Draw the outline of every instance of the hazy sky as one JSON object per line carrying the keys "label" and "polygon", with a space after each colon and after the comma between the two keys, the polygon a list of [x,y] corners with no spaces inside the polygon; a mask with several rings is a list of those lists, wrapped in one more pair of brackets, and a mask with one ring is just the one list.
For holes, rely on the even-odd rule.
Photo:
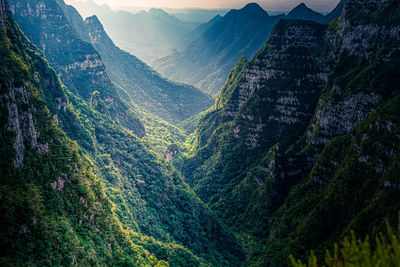
{"label": "hazy sky", "polygon": [[257,0],[250,1],[242,0],[92,0],[99,4],[103,4],[105,3],[114,8],[120,6],[147,7],[157,7],[180,8],[196,7],[209,9],[216,8],[241,8],[247,3],[252,2],[256,2],[266,9],[274,11],[285,11],[291,9],[303,1],[308,6],[317,11],[329,11],[335,7],[338,4],[339,0]]}

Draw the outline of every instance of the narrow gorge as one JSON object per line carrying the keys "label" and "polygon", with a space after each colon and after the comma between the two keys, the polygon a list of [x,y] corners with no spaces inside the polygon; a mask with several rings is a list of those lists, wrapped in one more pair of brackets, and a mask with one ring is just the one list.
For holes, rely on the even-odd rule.
{"label": "narrow gorge", "polygon": [[[396,0],[351,0],[335,1],[335,8],[321,15],[301,2],[284,14],[271,15],[255,2],[217,16],[195,28],[180,41],[184,50],[158,60],[153,64],[165,74],[178,80],[184,72],[185,81],[199,87],[170,80],[133,55],[119,48],[103,25],[101,18],[110,13],[107,6],[95,9],[106,12],[83,18],[82,11],[62,0],[0,0],[0,228],[0,266],[337,266],[398,266],[400,196],[400,3]],[[189,27],[187,23],[161,10],[148,12],[163,19],[167,27]],[[215,14],[208,10],[185,10],[200,14]],[[115,11],[114,16],[122,16],[127,13]]]}

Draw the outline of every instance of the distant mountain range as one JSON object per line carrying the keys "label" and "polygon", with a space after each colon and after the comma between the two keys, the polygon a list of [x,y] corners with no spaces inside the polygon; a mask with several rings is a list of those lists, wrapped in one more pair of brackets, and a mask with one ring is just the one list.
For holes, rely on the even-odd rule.
{"label": "distant mountain range", "polygon": [[270,16],[258,4],[249,4],[239,10],[232,10],[221,18],[215,18],[213,22],[207,25],[205,29],[197,29],[197,31],[202,32],[199,37],[190,41],[184,50],[161,59],[156,62],[155,68],[168,77],[175,80],[182,81],[192,84],[196,84],[197,87],[208,93],[215,95],[224,83],[230,70],[243,54],[247,59],[255,54],[255,53],[266,40],[272,28],[283,16]]}
{"label": "distant mountain range", "polygon": [[162,10],[153,8],[147,11],[141,11],[135,14],[127,11],[115,11],[105,4],[100,6],[90,0],[84,2],[71,0],[67,1],[76,8],[81,14],[84,17],[95,15],[99,18],[105,29],[111,38],[118,46],[143,60],[148,64],[161,57],[166,55],[171,51],[171,47],[175,47],[182,37],[201,24],[198,22],[190,22],[182,21]]}
{"label": "distant mountain range", "polygon": [[[339,13],[335,16],[330,13],[325,16],[314,11],[309,8],[304,4],[300,4],[287,15],[271,16],[257,4],[249,4],[240,10],[233,10],[222,18],[216,17],[208,23],[201,26],[183,38],[181,44],[186,46],[181,53],[175,53],[159,60],[155,64],[155,68],[168,77],[176,80],[181,81],[195,85],[202,90],[213,95],[217,94],[225,82],[228,74],[230,70],[242,55],[249,59],[252,58],[268,38],[272,28],[281,18],[310,20],[321,22],[329,16],[328,22],[337,17]],[[204,60],[209,57],[213,60]]]}
{"label": "distant mountain range", "polygon": [[[271,16],[256,3],[251,3],[239,10],[213,10],[191,9],[150,9],[146,11],[124,7],[129,11],[115,11],[105,4],[100,6],[91,0],[84,2],[73,0],[67,1],[78,10],[83,17],[96,15],[103,25],[106,32],[117,46],[129,52],[152,66],[158,71],[170,79],[190,84],[207,93],[215,96],[226,81],[228,73],[242,55],[250,60],[266,41],[273,26],[281,19],[295,19],[310,20],[321,23],[328,23],[339,15],[343,7],[342,2],[330,13],[325,16],[307,7],[304,3],[300,4],[288,13]],[[208,22],[202,24],[198,23],[210,17],[214,15]]]}
{"label": "distant mountain range", "polygon": [[154,67],[163,74],[172,79],[191,84],[212,95],[216,95],[224,84],[228,76],[229,72],[243,54],[247,59],[251,59],[267,40],[273,26],[281,19],[300,19],[328,23],[339,15],[338,10],[341,9],[341,5],[331,13],[325,16],[312,10],[302,3],[293,9],[287,16],[283,15],[271,16],[257,4],[252,3],[239,10],[230,10],[223,18],[216,17],[210,22],[200,26],[195,30],[183,38],[181,43],[185,46],[181,53],[176,51],[174,53],[155,62]]}
{"label": "distant mountain range", "polygon": [[223,16],[231,10],[229,9],[208,9],[188,8],[176,9],[168,8],[164,8],[162,9],[182,21],[201,23],[205,23],[209,21],[214,17],[220,15],[218,16]]}

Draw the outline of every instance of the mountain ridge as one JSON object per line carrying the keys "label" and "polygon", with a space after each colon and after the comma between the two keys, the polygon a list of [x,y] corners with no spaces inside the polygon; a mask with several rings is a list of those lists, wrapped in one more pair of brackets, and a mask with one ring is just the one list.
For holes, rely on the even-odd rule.
{"label": "mountain ridge", "polygon": [[[249,245],[248,261],[250,265],[287,266],[289,253],[300,256],[307,250],[316,248],[319,255],[323,255],[326,246],[346,235],[352,229],[363,235],[375,235],[379,229],[384,230],[386,219],[395,225],[397,221],[398,200],[398,166],[394,163],[398,155],[396,135],[398,130],[398,88],[399,41],[398,28],[399,17],[395,15],[400,5],[397,1],[374,1],[373,5],[366,5],[364,0],[349,0],[344,3],[342,15],[328,26],[306,20],[282,20],[275,26],[267,43],[249,63],[243,56],[232,71],[215,104],[200,120],[193,137],[193,146],[190,153],[177,156],[174,163],[182,168],[182,173],[195,191],[221,218],[242,235],[243,239]],[[390,127],[384,127],[389,120]]]}
{"label": "mountain ridge", "polygon": [[[96,15],[83,20],[77,11],[60,0],[11,0],[12,14],[5,0],[0,1],[0,228],[0,265],[9,266],[35,265],[125,266],[289,266],[297,257],[304,261],[311,250],[310,264],[323,257],[334,242],[344,241],[335,246],[335,254],[344,256],[343,262],[378,261],[384,256],[367,255],[371,245],[358,241],[360,236],[379,236],[383,243],[388,237],[396,246],[383,245],[386,262],[396,262],[397,240],[389,226],[398,225],[400,205],[400,3],[396,0],[345,0],[323,18],[324,23],[301,19],[281,19],[273,24],[269,37],[251,59],[240,55],[212,107],[184,121],[181,127],[195,128],[189,136],[157,117],[135,103],[139,99],[126,89],[129,81],[145,73],[169,83],[135,57],[119,49],[109,37]],[[256,13],[261,21],[272,19],[256,5],[250,4],[245,11],[236,10],[198,29],[196,33],[215,42],[216,49],[233,43],[247,48],[247,41],[238,41],[228,32],[242,34],[241,26],[255,27],[259,25],[236,15]],[[135,134],[126,122],[139,116],[149,129],[145,138]],[[156,152],[152,139],[154,133],[161,135],[164,148]],[[176,104],[174,90],[165,90],[162,97]],[[214,26],[227,29],[225,39],[212,30]],[[341,264],[342,260],[328,255],[326,261]],[[307,6],[300,5],[298,10],[308,12]],[[228,54],[221,54],[219,59],[229,58]],[[351,249],[350,261],[345,254]],[[349,242],[358,246],[346,247]],[[388,228],[388,236],[381,235]],[[52,60],[47,61],[45,51]]]}
{"label": "mountain ridge", "polygon": [[[6,0],[0,0],[0,23],[4,26],[0,31],[0,53],[2,57],[0,64],[1,79],[0,108],[2,112],[0,124],[1,153],[0,162],[1,179],[0,184],[1,201],[0,206],[1,244],[4,249],[1,253],[0,262],[4,266],[41,265],[103,265],[136,264],[142,266],[167,266],[166,261],[159,261],[142,247],[135,245],[122,227],[113,210],[113,206],[96,177],[88,161],[74,142],[69,139],[61,129],[47,107],[47,97],[43,97],[43,84],[53,97],[65,97],[64,90],[55,72],[48,64],[42,53],[31,43],[26,38],[13,19]],[[69,112],[70,105],[64,111]]]}
{"label": "mountain ridge", "polygon": [[[186,49],[172,57],[168,56],[157,61],[155,68],[168,77],[185,82],[189,82],[195,85],[202,90],[212,95],[216,95],[216,88],[220,89],[225,81],[227,75],[238,59],[244,54],[248,59],[259,49],[266,40],[273,24],[277,22],[280,17],[270,17],[267,12],[257,5],[257,8],[254,4],[248,6],[246,9],[232,10],[219,20],[206,29],[200,37],[187,45]],[[207,90],[208,84],[213,84]],[[205,60],[212,57],[212,61]],[[183,66],[177,69],[177,65]],[[247,20],[250,16],[251,20]]]}
{"label": "mountain ridge", "polygon": [[[234,9],[230,11],[221,19],[211,25],[203,24],[202,27],[207,27],[207,29],[199,34],[188,35],[183,41],[182,46],[178,52],[160,59],[153,64],[155,68],[167,77],[194,85],[204,91],[214,96],[216,96],[225,83],[229,73],[241,56],[245,56],[249,61],[253,58],[259,49],[261,49],[269,37],[272,27],[281,19],[296,19],[311,20],[327,24],[337,17],[342,8],[341,3],[330,13],[326,17],[310,9],[303,4],[296,7],[287,15],[269,16],[267,12],[263,9],[258,4],[252,3],[238,10]],[[189,35],[193,38],[192,43],[188,40]],[[204,58],[212,58],[211,62],[205,60]]]}

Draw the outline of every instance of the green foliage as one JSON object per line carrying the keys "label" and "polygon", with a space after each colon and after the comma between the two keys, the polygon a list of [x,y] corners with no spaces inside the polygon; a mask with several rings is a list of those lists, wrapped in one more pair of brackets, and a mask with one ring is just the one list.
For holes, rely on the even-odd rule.
{"label": "green foliage", "polygon": [[[329,27],[310,22],[292,21],[282,21],[274,28],[272,36],[264,47],[251,62],[247,63],[242,59],[232,72],[215,105],[203,115],[194,134],[190,136],[193,147],[187,154],[183,153],[173,162],[177,168],[183,165],[182,172],[188,182],[205,202],[238,233],[248,251],[247,266],[287,266],[290,253],[298,257],[311,248],[316,248],[315,255],[320,256],[330,244],[352,229],[363,235],[375,236],[386,220],[393,224],[398,221],[399,199],[399,119],[399,68],[398,37],[387,33],[384,38],[363,38],[358,41],[345,33],[354,25],[342,24],[347,17],[334,21]],[[388,16],[397,15],[398,2],[383,1],[395,5],[389,10],[382,1],[370,1],[382,4],[375,12],[386,12]],[[302,77],[310,77],[314,74],[328,77],[326,81],[306,84]],[[355,113],[338,115],[338,110],[355,104]],[[317,46],[307,51],[308,43],[314,36]],[[356,102],[369,98],[375,100],[367,104]],[[369,17],[368,9],[360,8],[359,12]],[[354,48],[366,45],[365,53]],[[379,23],[372,20],[368,22],[380,27]],[[255,147],[251,147],[251,140],[256,140]],[[358,101],[344,101],[352,97]],[[389,27],[381,30],[391,32]],[[325,132],[320,124],[325,123]],[[279,119],[277,126],[272,122]],[[301,103],[298,110],[295,103]],[[299,84],[291,84],[298,79]],[[342,120],[348,124],[341,125]]]}
{"label": "green foliage", "polygon": [[[46,68],[47,64],[19,30],[15,23],[10,19],[6,21],[7,27],[0,32],[0,50],[5,59],[0,61],[0,70],[6,70],[10,77],[19,77],[20,81],[12,78],[0,80],[2,114],[0,124],[1,149],[0,166],[0,229],[0,244],[2,248],[0,255],[0,266],[44,266],[67,265],[96,266],[125,265],[130,262],[137,266],[169,266],[166,262],[158,260],[143,248],[133,244],[129,237],[122,229],[121,225],[114,214],[112,205],[84,156],[75,142],[71,141],[56,125],[37,87],[36,60],[41,60],[42,67]],[[14,159],[21,150],[15,151],[16,133],[23,134],[23,166],[14,167]],[[43,75],[39,77],[49,86],[48,91],[58,91],[62,86],[51,87],[52,77]],[[19,120],[20,126],[15,132],[7,126],[13,120]],[[31,117],[34,124],[27,130],[24,126]],[[10,105],[15,105],[17,111],[16,115],[10,112]],[[41,145],[46,148],[40,150]]]}
{"label": "green foliage", "polygon": [[[9,229],[2,237],[2,247],[8,247],[2,253],[2,265],[21,265],[26,262],[33,265],[69,265],[77,259],[77,264],[101,266],[131,265],[166,266],[166,261],[159,261],[146,250],[132,242],[123,228],[138,231],[168,242],[175,241],[181,245],[165,245],[160,255],[174,262],[199,264],[204,261],[199,256],[216,265],[239,265],[243,256],[241,248],[232,234],[205,205],[199,200],[174,169],[152,152],[149,145],[137,138],[133,132],[110,119],[99,99],[102,92],[95,93],[90,104],[78,97],[60,84],[56,74],[48,65],[42,54],[28,42],[13,22],[13,27],[7,27],[7,31],[14,31],[4,43],[9,43],[17,56],[23,60],[25,65],[19,66],[18,61],[10,59],[16,68],[7,61],[1,61],[0,70],[17,70],[11,76],[16,77],[27,65],[29,71],[26,80],[13,81],[8,80],[0,86],[5,93],[14,89],[18,83],[24,85],[24,90],[29,90],[33,104],[35,126],[40,133],[39,144],[49,144],[49,153],[39,154],[26,139],[24,165],[21,169],[10,168],[15,155],[12,143],[15,133],[2,129],[1,136],[2,140],[0,166],[3,173],[1,183],[1,211],[5,210],[0,217],[2,229]],[[1,126],[6,127],[8,118],[6,106],[2,106]],[[2,47],[5,55],[12,55],[7,46]],[[64,174],[68,177],[68,181],[59,181]],[[72,141],[66,137],[63,131],[77,142]],[[59,184],[64,184],[62,190],[57,188]],[[96,179],[93,172],[100,178],[101,182]]]}
{"label": "green foliage", "polygon": [[243,55],[239,60],[235,67],[233,68],[228,77],[227,81],[221,91],[217,99],[216,100],[215,108],[221,108],[225,105],[226,105],[228,101],[232,96],[232,95],[237,87],[241,77],[245,69],[248,65],[246,58]]}
{"label": "green foliage", "polygon": [[140,245],[147,250],[154,254],[158,259],[167,261],[171,266],[179,266],[183,267],[190,266],[197,266],[201,267],[212,266],[204,260],[195,255],[190,251],[182,246],[174,242],[172,243],[162,243],[151,237],[144,236],[136,233],[132,233],[131,236],[135,243]]}
{"label": "green foliage", "polygon": [[335,267],[349,266],[360,267],[377,266],[394,267],[400,265],[400,237],[399,233],[393,233],[393,231],[389,225],[387,225],[387,237],[381,234],[376,239],[374,244],[370,243],[368,236],[362,241],[358,239],[352,230],[351,236],[347,236],[341,243],[340,246],[335,244],[333,252],[327,250],[325,260],[325,264],[323,265],[318,264],[318,260],[313,251],[312,251],[307,263],[303,264],[300,260],[296,260],[291,254],[290,259],[293,267],[316,267],[320,266]]}
{"label": "green foliage", "polygon": [[[129,103],[132,107],[137,112],[146,128],[146,136],[141,139],[150,145],[149,146],[159,155],[162,157],[170,144],[175,143],[181,145],[185,142],[187,134],[182,130],[176,126],[156,116],[151,113],[144,110],[135,103],[127,93],[126,96],[128,100],[129,98]],[[121,91],[124,88],[119,87]]]}

